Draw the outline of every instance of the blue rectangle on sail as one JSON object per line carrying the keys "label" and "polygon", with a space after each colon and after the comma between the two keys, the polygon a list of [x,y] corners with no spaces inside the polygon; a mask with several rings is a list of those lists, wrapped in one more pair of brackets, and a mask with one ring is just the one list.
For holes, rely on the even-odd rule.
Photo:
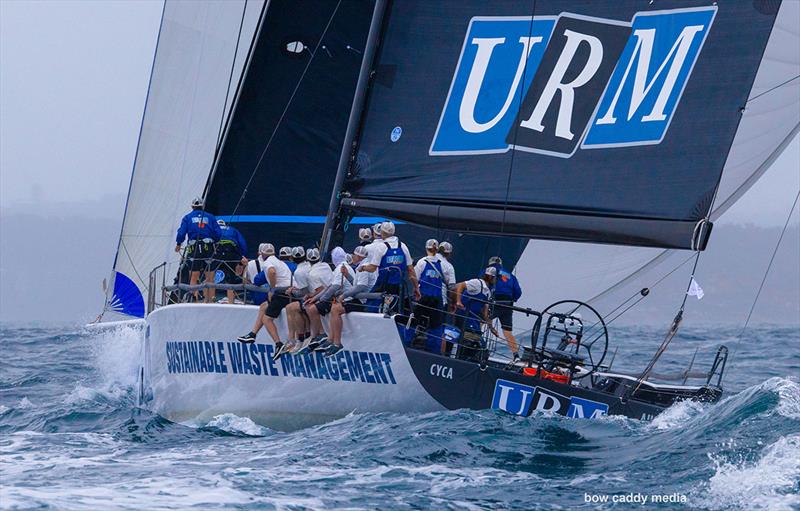
{"label": "blue rectangle on sail", "polygon": [[594,148],[657,144],[663,140],[715,16],[717,7],[708,7],[639,13],[633,18],[631,35],[605,90],[582,146],[586,148]]}
{"label": "blue rectangle on sail", "polygon": [[429,155],[496,153],[508,151],[509,146],[504,140],[517,114],[520,103],[537,70],[555,23],[555,17],[475,17],[470,21],[462,48],[461,54],[430,150]]}

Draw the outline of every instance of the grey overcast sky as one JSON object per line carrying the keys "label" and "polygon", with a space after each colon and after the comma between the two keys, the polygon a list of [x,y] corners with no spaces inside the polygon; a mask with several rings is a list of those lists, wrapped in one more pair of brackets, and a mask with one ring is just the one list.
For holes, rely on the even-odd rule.
{"label": "grey overcast sky", "polygon": [[[124,197],[127,191],[162,9],[162,0],[72,1],[0,0],[0,191],[0,205],[18,211],[33,207],[37,203],[82,203],[98,200],[99,215],[120,215],[124,205],[121,200],[103,201],[104,197]],[[800,181],[800,142],[797,137],[763,180],[725,217],[724,221],[769,226],[782,224]]]}

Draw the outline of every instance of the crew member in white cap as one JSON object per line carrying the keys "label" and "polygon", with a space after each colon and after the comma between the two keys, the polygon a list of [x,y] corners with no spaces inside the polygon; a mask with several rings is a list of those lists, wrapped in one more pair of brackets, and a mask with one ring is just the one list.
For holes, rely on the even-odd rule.
{"label": "crew member in white cap", "polygon": [[[415,272],[419,285],[421,296],[413,314],[423,325],[427,325],[428,333],[433,334],[441,327],[443,320],[444,298],[450,283],[444,273],[441,261],[437,257],[439,245],[436,239],[429,239],[426,243],[426,256],[419,259],[415,267]],[[441,346],[433,351],[441,353]]]}
{"label": "crew member in white cap", "polygon": [[262,266],[262,271],[257,274],[254,280],[255,285],[263,284],[264,278],[269,286],[269,301],[260,305],[257,319],[251,332],[238,338],[239,342],[248,343],[255,342],[257,334],[263,325],[275,343],[275,354],[282,345],[274,320],[279,316],[281,311],[290,302],[285,291],[291,284],[292,275],[286,263],[274,256],[274,247],[266,242],[263,247],[264,251],[263,255],[268,255]]}
{"label": "crew member in white cap", "polygon": [[[323,332],[321,321],[319,314],[309,315],[305,309],[306,305],[312,303],[315,297],[327,288],[331,283],[333,276],[332,268],[325,262],[321,261],[320,253],[317,248],[312,248],[306,251],[306,259],[311,265],[308,274],[307,294],[302,302],[293,303],[287,310],[287,316],[291,324],[295,325],[294,329],[298,336],[294,341],[294,347],[284,347],[285,352],[297,353],[302,349],[304,344]],[[307,320],[309,324],[309,332],[303,328]]]}
{"label": "crew member in white cap", "polygon": [[[260,243],[258,251],[258,255],[255,259],[248,261],[245,270],[246,283],[264,287],[266,283],[266,276],[263,272],[265,262],[270,255],[274,254],[274,249],[272,245],[268,243]],[[260,305],[267,300],[267,293],[253,292],[252,299],[255,305]],[[259,273],[264,282],[257,283],[256,281]]]}
{"label": "crew member in white cap", "polygon": [[401,284],[407,274],[411,281],[415,300],[420,299],[419,287],[411,256],[406,245],[395,236],[395,224],[390,221],[386,221],[381,224],[381,240],[373,242],[369,249],[369,260],[359,271],[373,272],[378,271],[378,275],[374,291],[396,295],[400,294]]}
{"label": "crew member in white cap", "polygon": [[[330,330],[328,339],[322,341],[316,351],[324,351],[326,357],[331,357],[343,349],[341,340],[343,326],[342,315],[351,312],[366,312],[366,300],[357,298],[360,294],[369,292],[375,284],[378,273],[357,271],[365,264],[368,253],[366,247],[358,246],[354,250],[352,256],[352,264],[356,266],[353,285],[342,294],[340,300],[333,303],[330,314]],[[339,270],[344,274],[348,270]]]}
{"label": "crew member in white cap", "polygon": [[369,227],[359,229],[359,238],[361,246],[366,246],[372,243],[373,240],[372,231]]}
{"label": "crew member in white cap", "polygon": [[495,283],[497,272],[495,267],[487,267],[482,277],[468,280],[457,284],[455,289],[456,299],[456,313],[464,317],[464,331],[462,335],[462,345],[459,349],[459,357],[471,358],[477,355],[477,349],[483,346],[481,324],[485,322],[497,337],[497,332],[490,323],[488,302],[491,296],[491,290]]}

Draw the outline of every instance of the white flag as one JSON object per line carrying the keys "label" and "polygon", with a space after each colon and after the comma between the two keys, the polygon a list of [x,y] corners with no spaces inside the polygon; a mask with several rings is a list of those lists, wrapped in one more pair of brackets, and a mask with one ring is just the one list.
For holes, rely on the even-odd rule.
{"label": "white flag", "polygon": [[690,284],[689,289],[687,293],[690,296],[696,296],[698,300],[702,299],[704,295],[704,291],[696,280],[692,277]]}

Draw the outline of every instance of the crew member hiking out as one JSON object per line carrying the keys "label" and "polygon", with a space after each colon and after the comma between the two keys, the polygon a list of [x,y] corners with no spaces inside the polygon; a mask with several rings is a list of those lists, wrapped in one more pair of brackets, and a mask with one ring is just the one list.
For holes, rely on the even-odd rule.
{"label": "crew member hiking out", "polygon": [[[190,272],[190,285],[198,285],[201,271],[205,273],[205,282],[212,286],[204,291],[204,302],[210,303],[215,293],[214,285],[214,272],[211,267],[211,262],[214,252],[214,244],[221,239],[221,231],[214,215],[203,210],[205,202],[197,196],[191,203],[192,211],[184,216],[177,231],[175,252],[180,253],[182,242],[187,241],[185,257],[189,262]],[[198,301],[198,292],[194,291],[194,300]]]}
{"label": "crew member hiking out", "polygon": [[522,291],[517,278],[511,273],[504,269],[502,265],[502,260],[498,255],[490,258],[488,262],[490,267],[495,267],[497,274],[494,290],[494,300],[495,304],[493,310],[492,319],[497,318],[499,319],[504,336],[512,353],[514,363],[519,359],[518,348],[518,344],[515,337],[512,332],[513,324],[513,311],[511,308],[516,301],[521,297]]}
{"label": "crew member hiking out", "polygon": [[[226,224],[224,220],[218,218],[217,222],[220,228],[221,233],[221,237],[216,246],[213,266],[215,271],[222,270],[224,275],[223,283],[228,284],[238,284],[242,283],[243,265],[247,265],[247,260],[245,256],[247,249],[246,243],[240,232],[232,226]],[[234,304],[236,295],[235,290],[227,290],[227,303]]]}
{"label": "crew member hiking out", "polygon": [[274,256],[274,247],[270,244],[264,244],[262,253],[267,256],[262,267],[262,271],[259,275],[264,275],[269,285],[268,301],[261,305],[253,328],[248,334],[238,337],[239,342],[250,343],[255,342],[257,333],[264,326],[275,344],[274,354],[278,353],[283,346],[274,320],[279,317],[280,313],[289,303],[289,298],[287,294],[287,289],[292,283],[292,274],[286,263]]}

